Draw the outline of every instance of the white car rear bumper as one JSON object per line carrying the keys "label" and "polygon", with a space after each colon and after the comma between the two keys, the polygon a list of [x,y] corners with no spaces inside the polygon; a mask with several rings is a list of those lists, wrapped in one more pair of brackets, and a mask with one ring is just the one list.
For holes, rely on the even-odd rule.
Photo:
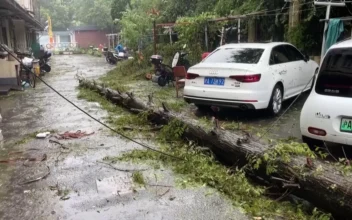
{"label": "white car rear bumper", "polygon": [[266,92],[261,92],[250,90],[228,89],[207,88],[201,87],[186,86],[184,90],[184,98],[186,102],[192,103],[200,105],[213,105],[223,107],[243,108],[254,109],[263,109],[267,108],[269,104],[269,100],[264,100],[272,94],[266,94]]}

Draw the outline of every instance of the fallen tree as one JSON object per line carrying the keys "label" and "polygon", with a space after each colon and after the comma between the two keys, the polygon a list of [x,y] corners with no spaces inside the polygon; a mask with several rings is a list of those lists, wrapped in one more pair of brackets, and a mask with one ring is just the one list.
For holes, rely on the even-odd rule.
{"label": "fallen tree", "polygon": [[349,190],[352,185],[352,178],[344,175],[334,163],[327,163],[322,160],[311,157],[309,152],[300,152],[306,149],[299,149],[300,144],[297,144],[297,150],[293,149],[285,155],[279,153],[287,150],[287,145],[283,144],[275,146],[259,142],[246,133],[240,134],[223,130],[215,125],[213,129],[208,129],[198,123],[198,121],[182,115],[170,112],[164,104],[160,109],[153,106],[152,97],[149,96],[149,101],[145,102],[137,98],[131,93],[116,91],[105,87],[93,81],[87,80],[82,77],[78,77],[80,86],[93,90],[104,96],[114,104],[124,107],[133,113],[139,113],[146,112],[148,116],[148,120],[152,123],[160,125],[164,125],[174,120],[181,122],[186,128],[182,137],[195,140],[201,145],[209,147],[220,160],[228,165],[242,165],[249,164],[258,169],[250,169],[251,174],[254,170],[254,175],[258,176],[267,183],[289,189],[292,194],[296,195],[327,211],[332,213],[334,217],[341,219],[349,219],[352,215],[352,191]]}

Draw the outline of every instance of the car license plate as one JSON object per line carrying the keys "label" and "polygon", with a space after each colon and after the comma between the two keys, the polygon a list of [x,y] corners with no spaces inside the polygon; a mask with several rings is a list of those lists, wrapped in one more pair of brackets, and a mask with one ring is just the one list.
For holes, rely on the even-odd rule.
{"label": "car license plate", "polygon": [[341,123],[340,130],[343,132],[352,132],[352,119],[342,118]]}
{"label": "car license plate", "polygon": [[224,86],[225,80],[225,78],[209,77],[205,77],[204,82],[205,85],[213,85]]}

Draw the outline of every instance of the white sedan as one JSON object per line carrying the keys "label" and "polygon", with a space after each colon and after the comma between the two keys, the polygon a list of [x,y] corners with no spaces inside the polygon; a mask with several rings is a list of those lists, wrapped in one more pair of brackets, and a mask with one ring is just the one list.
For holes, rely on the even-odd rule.
{"label": "white sedan", "polygon": [[194,103],[197,107],[210,106],[231,107],[244,109],[268,109],[271,114],[276,115],[280,113],[283,101],[295,96],[302,92],[310,89],[315,75],[318,71],[318,64],[305,56],[293,46],[287,43],[244,43],[240,44],[230,44],[219,47],[200,63],[194,66],[189,69],[186,78],[186,84],[184,90],[184,98],[187,103]]}

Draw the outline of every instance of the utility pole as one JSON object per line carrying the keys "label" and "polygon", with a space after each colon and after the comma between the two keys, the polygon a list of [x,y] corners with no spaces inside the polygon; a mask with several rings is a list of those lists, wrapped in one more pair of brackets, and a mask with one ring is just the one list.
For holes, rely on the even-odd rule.
{"label": "utility pole", "polygon": [[328,28],[329,21],[330,17],[331,7],[345,7],[345,2],[339,2],[341,3],[335,2],[331,2],[331,0],[329,1],[321,2],[317,0],[315,0],[314,4],[317,5],[323,6],[327,6],[326,13],[326,18],[323,35],[323,39],[321,53],[321,62],[319,63],[322,63],[323,58],[325,54],[326,41],[326,37],[325,34]]}

